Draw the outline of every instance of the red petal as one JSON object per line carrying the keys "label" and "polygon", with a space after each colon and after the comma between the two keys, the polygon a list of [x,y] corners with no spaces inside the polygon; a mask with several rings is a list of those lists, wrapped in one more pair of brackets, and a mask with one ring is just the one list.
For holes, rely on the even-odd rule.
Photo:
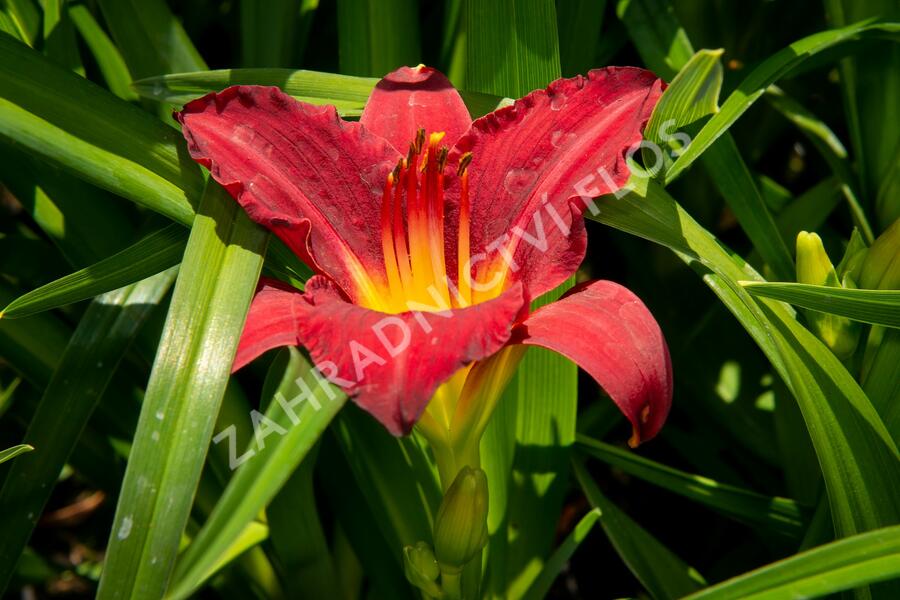
{"label": "red petal", "polygon": [[192,157],[210,170],[212,176],[236,198],[253,220],[272,230],[310,266],[332,277],[349,296],[359,298],[359,272],[368,272],[376,284],[385,280],[378,217],[383,189],[387,175],[400,157],[388,142],[367,132],[360,124],[341,121],[333,107],[318,107],[296,101],[275,87],[235,86],[190,102],[176,117],[181,124]]}
{"label": "red petal", "polygon": [[[588,76],[557,80],[545,90],[539,90],[474,122],[470,131],[459,140],[451,158],[451,163],[466,151],[474,153],[469,173],[471,211],[471,254],[499,255],[490,245],[508,234],[520,237],[513,261],[519,268],[516,277],[524,282],[527,294],[532,298],[555,287],[575,271],[583,258],[586,244],[581,212],[585,208],[583,202],[573,202],[582,194],[589,197],[615,191],[625,183],[629,174],[625,159],[626,150],[641,140],[641,131],[661,94],[662,82],[650,72],[635,68],[609,68],[590,72]],[[458,189],[452,189],[451,195],[458,198]]]}
{"label": "red petal", "polygon": [[[499,350],[508,340],[517,315],[524,305],[521,285],[516,284],[496,299],[461,309],[448,310],[442,313],[405,313],[390,315],[363,308],[345,301],[326,278],[315,277],[309,280],[303,297],[307,301],[298,316],[298,337],[324,375],[355,396],[355,401],[396,435],[408,433],[427,405],[437,387],[465,364],[488,356]],[[408,343],[402,343],[408,334]]]}
{"label": "red petal", "polygon": [[402,67],[386,75],[376,86],[367,102],[360,121],[367,129],[390,141],[397,150],[405,154],[419,127],[423,127],[429,132],[445,131],[443,144],[452,146],[471,124],[471,117],[459,94],[446,77],[434,68],[424,67]]}
{"label": "red petal", "polygon": [[304,303],[302,293],[294,288],[276,280],[262,278],[250,307],[232,367],[232,371],[236,371],[268,350],[278,347],[299,345],[298,336],[297,307]]}
{"label": "red petal", "polygon": [[646,306],[629,290],[611,281],[596,281],[576,286],[558,301],[536,311],[514,330],[513,342],[545,347],[564,355],[588,372],[603,388],[633,425],[634,435],[629,443],[633,446],[652,438],[659,432],[670,410],[673,388],[671,361],[667,346],[661,330]]}

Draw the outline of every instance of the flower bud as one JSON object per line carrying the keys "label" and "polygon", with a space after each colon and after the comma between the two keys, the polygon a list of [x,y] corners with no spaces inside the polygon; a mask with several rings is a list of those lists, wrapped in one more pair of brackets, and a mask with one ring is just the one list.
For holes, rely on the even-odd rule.
{"label": "flower bud", "polygon": [[856,288],[859,280],[862,267],[868,251],[868,247],[858,229],[854,228],[850,239],[844,254],[840,262],[836,267],[837,276],[843,287],[848,288]]}
{"label": "flower bud", "polygon": [[[821,238],[817,234],[803,231],[797,236],[797,257],[796,261],[797,279],[799,283],[833,287],[842,287],[835,270],[822,244]],[[839,359],[846,360],[852,356],[857,346],[860,333],[860,325],[844,317],[807,309],[806,314],[811,331],[824,342]]]}
{"label": "flower bud", "polygon": [[409,582],[432,596],[440,596],[440,589],[436,583],[440,570],[431,547],[427,543],[419,541],[415,546],[405,546],[403,552],[405,576]]}
{"label": "flower bud", "polygon": [[438,511],[434,527],[435,555],[443,572],[457,573],[480,552],[487,542],[488,486],[486,474],[483,470],[465,466],[459,472],[451,485],[446,492]]}
{"label": "flower bud", "polygon": [[900,288],[900,219],[898,219],[876,239],[868,251],[861,268],[858,283],[861,288],[870,289],[895,290]]}

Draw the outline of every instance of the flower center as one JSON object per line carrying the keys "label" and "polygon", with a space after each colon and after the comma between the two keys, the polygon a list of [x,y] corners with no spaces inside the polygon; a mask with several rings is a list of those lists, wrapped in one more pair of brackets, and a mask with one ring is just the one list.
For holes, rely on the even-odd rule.
{"label": "flower center", "polygon": [[445,134],[441,131],[427,136],[424,129],[420,129],[407,155],[387,177],[382,198],[381,219],[382,244],[387,282],[381,309],[393,313],[408,311],[441,311],[470,305],[473,301],[469,272],[471,268],[469,234],[468,167],[472,154],[463,154],[456,175],[460,180],[459,212],[455,262],[457,266],[452,276],[448,275],[445,236],[445,217],[444,180],[449,148],[440,144]]}

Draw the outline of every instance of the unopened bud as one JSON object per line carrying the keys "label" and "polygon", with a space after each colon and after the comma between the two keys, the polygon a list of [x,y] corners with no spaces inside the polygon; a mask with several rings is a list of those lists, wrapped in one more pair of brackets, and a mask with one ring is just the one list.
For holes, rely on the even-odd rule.
{"label": "unopened bud", "polygon": [[856,288],[860,277],[861,269],[868,251],[868,247],[858,229],[854,228],[843,257],[840,262],[836,267],[837,276],[843,287],[848,288]]}
{"label": "unopened bud", "polygon": [[419,541],[415,546],[404,546],[403,553],[405,574],[408,581],[428,594],[435,597],[440,596],[440,589],[436,583],[440,570],[431,547],[427,543]]}
{"label": "unopened bud", "polygon": [[488,486],[485,471],[466,466],[462,468],[445,494],[437,514],[434,527],[435,555],[443,572],[457,573],[480,552],[487,542]]}
{"label": "unopened bud", "polygon": [[820,237],[815,233],[801,231],[798,235],[796,243],[797,247],[797,258],[796,262],[797,280],[800,283],[816,285],[825,285],[834,287],[839,285],[835,270],[824,248]]}
{"label": "unopened bud", "polygon": [[[801,232],[797,238],[797,256],[796,265],[798,283],[834,287],[842,287],[835,270],[822,244],[821,238],[815,233]],[[846,360],[852,356],[857,346],[860,333],[860,325],[844,317],[807,309],[806,314],[811,331],[824,342],[839,359]]]}
{"label": "unopened bud", "polygon": [[894,290],[900,289],[900,219],[898,219],[876,239],[869,249],[861,267],[858,284],[860,288],[871,289]]}

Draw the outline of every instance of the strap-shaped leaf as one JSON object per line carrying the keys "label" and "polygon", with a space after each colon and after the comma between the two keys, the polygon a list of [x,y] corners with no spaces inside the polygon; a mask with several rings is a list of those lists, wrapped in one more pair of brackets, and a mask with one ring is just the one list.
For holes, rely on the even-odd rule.
{"label": "strap-shaped leaf", "polygon": [[13,141],[45,160],[58,165],[79,177],[186,225],[190,224],[194,213],[192,205],[200,196],[203,182],[199,167],[188,156],[180,133],[137,107],[115,97],[107,91],[64,69],[7,35],[0,33],[0,138]]}
{"label": "strap-shaped leaf", "polygon": [[900,328],[900,291],[887,290],[850,289],[794,283],[774,283],[750,281],[742,281],[741,283],[749,293],[755,296],[773,298],[804,308],[842,316],[855,320],[878,325]]}
{"label": "strap-shaped leaf", "polygon": [[176,264],[181,260],[187,238],[187,231],[179,225],[173,224],[148,235],[129,247],[97,263],[42,286],[17,298],[0,311],[0,317],[9,319],[24,317],[86,299],[130,284],[160,272]]}
{"label": "strap-shaped leaf", "polygon": [[34,448],[27,444],[19,444],[1,451],[0,452],[0,464],[10,460],[20,455],[34,450]]}
{"label": "strap-shaped leaf", "polygon": [[634,575],[654,598],[669,599],[679,598],[705,585],[705,580],[697,571],[687,565],[676,555],[602,494],[597,484],[593,481],[584,465],[574,460],[572,464],[577,480],[592,506],[600,510],[600,523],[617,552]]}
{"label": "strap-shaped leaf", "polygon": [[588,455],[621,469],[625,472],[742,521],[797,538],[802,537],[808,518],[807,512],[791,499],[766,496],[704,477],[683,472],[665,465],[642,457],[636,453],[623,450],[579,434],[577,441],[578,449]]}
{"label": "strap-shaped leaf", "polygon": [[17,558],[23,551],[61,471],[132,340],[142,324],[169,289],[174,279],[174,272],[168,272],[102,296],[93,302],[82,318],[46,388],[25,435],[25,442],[40,450],[14,462],[0,492],[0,511],[4,516],[4,534],[0,542],[0,589],[4,588],[13,572]]}
{"label": "strap-shaped leaf", "polygon": [[765,93],[766,89],[808,58],[837,45],[852,40],[890,36],[900,33],[900,23],[874,23],[870,20],[840,28],[816,33],[796,41],[764,61],[754,69],[722,105],[719,112],[705,124],[686,151],[679,156],[666,175],[666,182],[671,182],[676,178],[698,158],[761,96]]}
{"label": "strap-shaped leaf", "polygon": [[773,600],[783,598],[812,598],[835,593],[871,583],[895,579],[900,576],[900,526],[893,526],[857,535],[818,547],[747,573],[688,596],[685,600],[723,600],[740,597],[745,600]]}
{"label": "strap-shaped leaf", "polygon": [[[269,405],[264,417],[256,417],[255,439],[236,461],[241,463],[203,527],[179,560],[169,595],[172,599],[189,597],[221,566],[223,558],[257,516],[273,498],[310,450],[346,400],[346,395],[326,381],[294,347],[287,351],[289,356],[280,373],[274,375],[276,383],[266,401]],[[216,439],[223,443],[230,435],[219,432]]]}
{"label": "strap-shaped leaf", "polygon": [[98,595],[100,599],[124,597],[161,598],[165,591],[196,489],[249,304],[261,270],[267,234],[254,224],[222,188],[212,182],[207,188],[189,240],[144,400],[114,521]]}
{"label": "strap-shaped leaf", "polygon": [[600,200],[596,220],[667,246],[693,266],[762,349],[797,399],[822,468],[837,535],[848,535],[897,522],[900,517],[900,473],[897,468],[898,452],[884,424],[859,385],[828,349],[796,320],[793,311],[781,303],[769,300],[755,301],[737,281],[742,280],[764,281],[752,268],[731,253],[695,221],[661,188],[651,182],[646,188],[639,187],[626,197]]}

